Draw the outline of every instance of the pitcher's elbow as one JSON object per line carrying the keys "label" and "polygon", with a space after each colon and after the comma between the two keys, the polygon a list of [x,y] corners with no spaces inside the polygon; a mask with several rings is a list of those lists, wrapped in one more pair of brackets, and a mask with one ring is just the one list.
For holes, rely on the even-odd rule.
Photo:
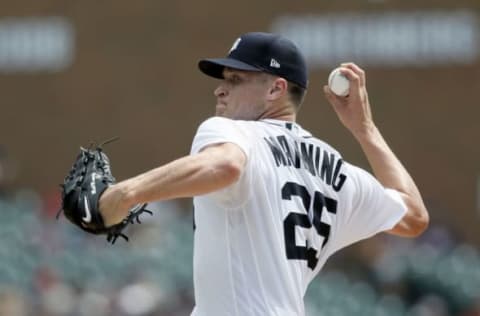
{"label": "pitcher's elbow", "polygon": [[430,220],[428,211],[424,207],[423,209],[417,217],[415,227],[412,238],[413,237],[417,237],[424,233],[427,229],[429,225]]}
{"label": "pitcher's elbow", "polygon": [[243,170],[242,166],[230,160],[226,159],[219,162],[215,167],[215,173],[217,176],[218,181],[224,183],[225,185],[229,185],[238,181],[241,176]]}
{"label": "pitcher's elbow", "polygon": [[243,171],[243,166],[239,164],[232,161],[230,161],[224,165],[224,170],[232,183],[237,182],[240,178]]}

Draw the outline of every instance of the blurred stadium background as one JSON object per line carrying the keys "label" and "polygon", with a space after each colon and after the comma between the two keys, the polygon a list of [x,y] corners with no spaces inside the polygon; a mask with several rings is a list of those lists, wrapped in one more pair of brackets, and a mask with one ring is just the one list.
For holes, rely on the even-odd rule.
{"label": "blurred stadium background", "polygon": [[419,239],[407,240],[381,235],[353,246],[334,256],[306,293],[307,315],[407,315],[411,316],[480,315],[480,236],[478,232],[480,213],[480,148],[478,144],[480,108],[478,93],[480,89],[480,2],[476,0],[402,1],[398,0],[270,2],[236,1],[76,1],[0,1],[0,316],[113,315],[188,315],[193,305],[192,272],[192,216],[190,199],[155,203],[155,216],[130,229],[131,243],[119,241],[112,247],[102,238],[89,236],[68,224],[64,219],[54,220],[59,204],[58,186],[81,145],[119,135],[122,140],[108,147],[117,179],[124,179],[188,153],[191,140],[199,123],[213,113],[213,92],[216,82],[201,75],[196,69],[198,58],[224,55],[237,35],[253,30],[281,32],[295,41],[307,55],[311,71],[308,98],[298,118],[301,124],[342,151],[346,160],[368,168],[367,162],[352,137],[343,129],[321,94],[328,72],[339,62],[353,60],[367,70],[369,93],[376,121],[396,153],[415,177],[431,213],[431,228]]}

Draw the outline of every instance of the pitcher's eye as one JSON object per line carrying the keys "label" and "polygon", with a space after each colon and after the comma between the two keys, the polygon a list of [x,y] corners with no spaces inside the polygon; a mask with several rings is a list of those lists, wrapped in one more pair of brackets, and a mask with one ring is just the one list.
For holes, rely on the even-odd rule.
{"label": "pitcher's eye", "polygon": [[239,76],[234,74],[234,75],[229,76],[226,78],[225,78],[227,82],[231,83],[232,84],[238,84],[242,82],[242,78]]}

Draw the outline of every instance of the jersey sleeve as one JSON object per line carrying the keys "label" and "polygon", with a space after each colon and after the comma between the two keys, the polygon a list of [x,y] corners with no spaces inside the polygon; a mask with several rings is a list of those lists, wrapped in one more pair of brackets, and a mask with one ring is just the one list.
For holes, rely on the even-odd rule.
{"label": "jersey sleeve", "polygon": [[366,171],[350,164],[345,164],[348,169],[348,177],[351,178],[353,188],[350,192],[351,196],[350,203],[350,209],[339,228],[339,238],[336,250],[347,246],[356,242],[370,237],[376,234],[393,228],[403,217],[407,211],[407,207],[400,195],[398,191],[386,188],[380,184],[376,178]]}
{"label": "jersey sleeve", "polygon": [[249,141],[244,127],[234,120],[220,117],[212,117],[203,122],[199,127],[193,141],[191,149],[191,154],[195,154],[201,151],[208,146],[227,142],[235,144],[245,153],[246,159],[246,167],[239,180],[235,183],[220,190],[208,194],[208,197],[217,203],[221,204],[223,208],[230,209],[238,208],[246,202],[250,194],[250,187],[251,175],[250,164],[251,149],[252,145]]}
{"label": "jersey sleeve", "polygon": [[233,143],[240,147],[247,157],[248,160],[250,151],[250,147],[245,134],[234,120],[220,117],[213,117],[204,121],[199,127],[194,138],[191,149],[191,154],[196,154],[206,147],[211,145],[229,142],[229,143]]}

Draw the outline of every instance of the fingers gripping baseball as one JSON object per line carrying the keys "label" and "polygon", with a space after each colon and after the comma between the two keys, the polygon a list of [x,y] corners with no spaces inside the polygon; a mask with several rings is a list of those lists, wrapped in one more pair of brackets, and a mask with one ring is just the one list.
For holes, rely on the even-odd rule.
{"label": "fingers gripping baseball", "polygon": [[345,97],[335,95],[328,86],[324,86],[324,92],[327,99],[334,109],[343,125],[355,135],[359,133],[363,133],[374,125],[367,93],[366,86],[365,72],[354,63],[343,63],[340,67],[341,72],[350,82],[350,86],[349,95]]}

